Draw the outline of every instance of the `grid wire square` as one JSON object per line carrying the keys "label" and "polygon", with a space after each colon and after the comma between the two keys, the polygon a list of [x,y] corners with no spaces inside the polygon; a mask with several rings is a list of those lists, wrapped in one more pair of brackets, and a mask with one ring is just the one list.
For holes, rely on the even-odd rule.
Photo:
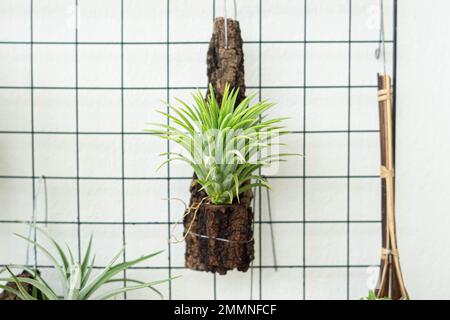
{"label": "grid wire square", "polygon": [[308,179],[306,182],[306,197],[305,201],[306,211],[306,216],[307,220],[318,221],[341,221],[346,219],[347,215],[347,181],[343,179]]}
{"label": "grid wire square", "polygon": [[32,199],[33,195],[31,179],[0,179],[0,202],[2,205],[2,212],[0,216],[0,220],[19,221],[31,220],[32,212]]}
{"label": "grid wire square", "polygon": [[67,176],[72,177],[76,175],[76,139],[75,135],[61,135],[39,134],[35,134],[35,153],[34,157],[35,161],[35,173],[39,176],[43,175],[46,176]]}
{"label": "grid wire square", "polygon": [[[69,223],[77,220],[77,184],[75,179],[46,179],[47,191],[48,220],[60,222]],[[45,208],[46,200],[44,191],[46,189],[41,189],[39,198],[37,200],[37,219],[41,221],[45,221]],[[37,191],[41,182],[41,179],[35,179],[35,190]],[[43,184],[40,188],[44,188]]]}
{"label": "grid wire square", "polygon": [[167,47],[164,45],[124,45],[124,87],[164,87],[167,81],[166,77],[167,61]]}
{"label": "grid wire square", "polygon": [[127,222],[161,222],[167,220],[167,200],[163,200],[167,197],[167,185],[168,181],[163,179],[159,179],[155,180],[125,180],[125,209]]}
{"label": "grid wire square", "polygon": [[[48,224],[48,226],[43,225],[39,226],[42,228],[56,240],[58,244],[60,244],[64,251],[67,256],[69,255],[67,247],[70,248],[75,260],[77,260],[78,247],[77,226],[76,224]],[[37,232],[37,242],[49,251],[52,255],[56,257],[58,256],[58,252],[52,244],[52,242],[48,239],[41,232]],[[37,250],[37,261],[39,265],[53,266],[53,264],[49,257],[41,250]],[[34,261],[34,259],[30,259],[30,261]]]}
{"label": "grid wire square", "polygon": [[152,127],[151,123],[166,123],[166,118],[161,114],[156,111],[159,110],[166,110],[160,100],[165,97],[165,90],[125,90],[124,93],[124,130],[127,132],[137,132],[141,133],[145,130],[151,129]]}
{"label": "grid wire square", "polygon": [[255,89],[249,89],[248,87],[260,87],[259,79],[260,73],[259,67],[260,63],[259,54],[259,48],[258,44],[250,43],[244,43],[243,46],[244,58],[245,56],[244,62],[244,66],[245,72],[244,76],[245,80],[245,83],[247,87],[246,95],[248,96],[251,92],[255,92]]}
{"label": "grid wire square", "polygon": [[178,44],[170,47],[170,82],[171,86],[180,87],[204,87],[207,83],[207,79],[205,63],[207,50],[208,46],[205,44]]}
{"label": "grid wire square", "polygon": [[117,90],[78,90],[78,107],[79,131],[84,132],[121,132],[121,92]]}
{"label": "grid wire square", "polygon": [[348,126],[348,89],[315,89],[308,91],[306,105],[307,130],[312,131],[343,130],[347,130]]}
{"label": "grid wire square", "polygon": [[347,151],[348,147],[347,142],[347,133],[316,133],[314,134],[307,134],[306,139],[306,150],[304,155],[306,163],[306,176],[336,176],[347,175]]}
{"label": "grid wire square", "polygon": [[35,89],[33,95],[33,103],[34,128],[36,131],[51,132],[75,132],[76,126],[76,113],[75,90],[64,90],[60,89],[56,90],[42,89]]}
{"label": "grid wire square", "polygon": [[2,77],[0,77],[0,86],[21,86],[26,87],[30,85],[31,79],[30,71],[31,67],[31,63],[30,44],[0,44],[0,70],[2,70]]}
{"label": "grid wire square", "polygon": [[61,0],[57,1],[49,0],[41,0],[33,3],[33,40],[47,42],[51,41],[58,42],[73,42],[75,39],[76,17],[76,6],[74,0]]}
{"label": "grid wire square", "polygon": [[78,17],[78,40],[84,42],[109,42],[120,41],[121,33],[121,6],[121,0],[78,0],[78,6],[79,10]]}
{"label": "grid wire square", "polygon": [[346,300],[346,276],[347,270],[344,268],[312,268],[306,270],[306,278],[308,279],[306,283],[306,294],[305,298],[308,300]]}
{"label": "grid wire square", "polygon": [[277,44],[265,43],[262,47],[261,59],[262,69],[263,69],[261,81],[263,86],[303,86],[303,62],[304,44],[299,43]]}
{"label": "grid wire square", "polygon": [[[201,272],[186,269],[172,271],[173,276],[180,276],[179,278],[172,282],[172,299],[177,300],[205,300],[210,299],[213,293],[214,285],[214,278],[211,273]],[[195,290],[192,289],[195,283]]]}
{"label": "grid wire square", "polygon": [[[379,41],[380,16],[381,18],[380,4],[380,0],[367,0],[363,1],[352,1],[352,39],[357,40],[365,41],[369,40],[374,41]],[[384,4],[384,18],[385,40],[393,40],[393,0],[383,0]]]}
{"label": "grid wire square", "polygon": [[[12,233],[20,234],[26,236],[28,233],[28,228],[26,224],[22,223],[2,223],[0,226],[0,260],[2,265],[17,264],[26,264],[26,255],[27,241],[19,238]],[[34,253],[32,256],[30,253],[30,261],[34,263]]]}
{"label": "grid wire square", "polygon": [[[349,66],[348,59],[349,53],[348,44],[336,43],[311,43],[307,45],[306,54],[306,67],[307,71],[306,78],[306,85],[309,86],[327,87],[340,86],[348,86],[348,70]],[[351,69],[354,69],[353,64]]]}
{"label": "grid wire square", "polygon": [[[303,173],[302,159],[303,147],[303,143],[302,134],[298,133],[292,133],[290,134],[283,135],[278,139],[274,139],[273,141],[275,145],[272,145],[270,149],[266,149],[261,152],[261,157],[267,156],[269,154],[275,154],[288,153],[292,155],[288,156],[283,157],[286,161],[271,163],[270,167],[263,167],[261,171],[263,175],[278,177],[288,176],[293,177],[300,177]],[[276,145],[277,143],[285,144],[287,145]]]}
{"label": "grid wire square", "polygon": [[[80,229],[81,231],[80,237],[81,249],[81,257],[85,254],[91,235],[93,236],[92,247],[92,254],[96,254],[95,266],[105,267],[110,262],[112,258],[116,256],[123,246],[123,226],[119,224],[115,225],[109,224],[82,224]],[[121,258],[120,259],[116,262],[120,262]]]}
{"label": "grid wire square", "polygon": [[303,22],[304,16],[304,1],[284,1],[282,6],[279,0],[264,0],[262,7],[262,36],[264,41],[302,41],[304,34],[304,26]]}
{"label": "grid wire square", "polygon": [[[295,131],[303,131],[303,89],[261,89],[261,98],[266,99],[275,104],[267,113],[270,118],[289,117],[282,124],[286,126],[286,130]],[[252,101],[255,103],[256,99]]]}
{"label": "grid wire square", "polygon": [[85,177],[120,177],[122,170],[122,158],[121,139],[120,135],[105,135],[97,134],[95,135],[81,135],[79,138],[79,175]]}
{"label": "grid wire square", "polygon": [[381,233],[382,231],[380,223],[356,223],[350,225],[350,264],[355,265],[377,265],[379,262],[380,256],[379,252],[381,243]]}
{"label": "grid wire square", "polygon": [[378,105],[373,101],[377,95],[377,88],[355,88],[351,90],[351,119],[350,126],[352,130],[379,130],[379,110]]}
{"label": "grid wire square", "polygon": [[301,271],[297,268],[281,268],[277,270],[270,268],[264,268],[262,271],[262,299],[271,300],[299,300],[303,298],[302,288],[303,284],[303,280],[301,276]]}
{"label": "grid wire square", "polygon": [[152,41],[157,42],[161,42],[166,40],[166,18],[165,14],[167,9],[166,6],[168,2],[167,0],[154,0],[150,1],[146,0],[135,0],[131,1],[124,1],[124,39],[128,42],[148,42]]}
{"label": "grid wire square", "polygon": [[153,257],[139,264],[140,267],[159,266],[163,266],[167,265],[168,257],[167,245],[168,241],[167,226],[163,225],[127,225],[125,230],[126,234],[126,260],[130,261],[139,257],[157,252],[163,250],[164,251]]}
{"label": "grid wire square", "polygon": [[125,152],[124,161],[125,177],[143,177],[147,178],[164,177],[167,173],[167,167],[163,167],[157,170],[166,157],[158,155],[167,151],[167,142],[153,135],[126,135],[124,141],[124,148]]}
{"label": "grid wire square", "polygon": [[31,175],[32,170],[31,143],[31,136],[24,134],[4,134],[0,134],[0,148],[1,152],[0,163],[0,175],[12,176]]}
{"label": "grid wire square", "polygon": [[346,265],[347,255],[347,225],[340,223],[315,223],[306,225],[306,264],[315,266],[324,265],[322,266],[342,265]]}
{"label": "grid wire square", "polygon": [[350,139],[350,160],[351,166],[350,170],[352,175],[371,176],[369,175],[375,176],[379,175],[380,159],[380,148],[379,133],[352,133]]}
{"label": "grid wire square", "polygon": [[314,1],[308,1],[307,6],[307,39],[317,41],[340,40],[338,41],[346,40],[348,36],[349,22],[349,0],[316,0]]}
{"label": "grid wire square", "polygon": [[76,70],[75,59],[75,45],[70,45],[64,44],[59,45],[47,44],[35,44],[33,47],[33,73],[34,85],[45,87],[69,87],[74,86],[76,77],[75,74]]}
{"label": "grid wire square", "polygon": [[88,45],[84,44],[78,46],[78,68],[79,80],[78,85],[81,87],[118,87],[121,82],[121,49],[119,45]]}
{"label": "grid wire square", "polygon": [[[262,241],[261,245],[263,249],[262,256],[262,264],[265,266],[298,266],[302,264],[303,250],[302,238],[303,234],[303,225],[300,223],[272,223],[272,226],[268,223],[264,223],[262,227]],[[272,242],[272,229],[273,231],[273,241],[275,245],[275,249],[276,261],[274,260]]]}
{"label": "grid wire square", "polygon": [[80,181],[79,193],[80,213],[81,220],[85,222],[122,222],[122,182],[119,180],[91,180],[85,179]]}
{"label": "grid wire square", "polygon": [[[209,6],[208,3],[203,1],[177,0],[170,0],[170,13],[168,17],[166,16],[169,20],[170,30],[169,36],[171,42],[184,42],[189,41],[198,42],[209,41],[211,36],[213,14],[212,10],[213,4],[211,1]],[[195,11],[195,14],[190,14]]]}
{"label": "grid wire square", "polygon": [[[362,86],[360,85],[377,87],[377,73],[384,73],[383,59],[381,57],[379,60],[375,58],[375,51],[378,47],[378,43],[354,43],[351,47],[351,85]],[[391,59],[386,59],[386,74],[393,74],[393,65]],[[390,43],[386,43],[386,57],[393,55],[393,45]],[[368,57],[373,57],[372,59],[368,59]]]}
{"label": "grid wire square", "polygon": [[[161,269],[154,269],[150,270],[142,269],[131,269],[127,271],[127,277],[134,279],[139,279],[146,282],[150,282],[168,279],[168,274],[167,270]],[[127,299],[134,300],[162,300],[159,294],[149,288],[143,288],[145,289],[131,291],[127,293]],[[154,288],[159,291],[164,299],[168,299],[169,295],[169,284],[170,283],[166,282],[155,285]]]}
{"label": "grid wire square", "polygon": [[[251,298],[250,296],[251,290],[250,291],[251,279],[251,269],[244,273],[236,270],[234,270],[227,273],[226,277],[222,277],[218,276],[216,279],[217,298],[220,300],[247,300]],[[254,276],[253,283],[254,287],[258,285],[258,281],[255,281],[255,277],[258,277],[254,273],[253,278]],[[236,290],[236,288],[243,288],[240,290]],[[257,292],[254,288],[254,294]]]}
{"label": "grid wire square", "polygon": [[28,89],[2,89],[0,92],[0,131],[27,131],[31,130],[31,91]]}
{"label": "grid wire square", "polygon": [[30,38],[30,0],[2,0],[0,3],[0,41],[28,41]]}
{"label": "grid wire square", "polygon": [[[272,178],[268,178],[268,182],[273,189],[269,191],[270,203],[272,214],[273,221],[298,221],[302,220],[302,198],[303,180],[299,178],[291,179],[286,179],[279,177]],[[262,199],[261,201],[262,205],[262,216],[265,221],[269,220],[269,210],[268,205],[267,190],[263,188],[261,191]]]}
{"label": "grid wire square", "polygon": [[350,182],[350,199],[349,203],[350,207],[350,214],[351,220],[364,221],[376,221],[381,219],[381,179],[352,179]]}
{"label": "grid wire square", "polygon": [[[256,0],[247,0],[243,1],[236,1],[237,11],[237,20],[239,21],[241,32],[242,37],[244,41],[260,41],[260,34],[259,27],[263,20],[259,13],[261,4],[264,8],[264,1]],[[216,1],[216,17],[223,16],[223,6],[220,1]],[[228,1],[228,18],[234,19],[234,8],[231,1]]]}

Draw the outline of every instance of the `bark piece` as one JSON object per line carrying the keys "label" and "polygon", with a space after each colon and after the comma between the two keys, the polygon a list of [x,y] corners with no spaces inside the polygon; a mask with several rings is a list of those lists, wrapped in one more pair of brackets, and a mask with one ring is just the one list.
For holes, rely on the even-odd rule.
{"label": "bark piece", "polygon": [[247,271],[251,262],[254,257],[254,245],[252,225],[253,217],[253,213],[250,207],[241,204],[223,205],[202,204],[194,218],[193,212],[185,217],[184,224],[185,232],[190,230],[186,237],[186,266],[194,270],[216,272],[220,274],[226,274],[228,270],[238,269],[240,271]]}
{"label": "bark piece", "polygon": [[[187,235],[186,240],[186,251],[185,255],[186,267],[194,270],[216,272],[223,275],[229,270],[236,268],[241,271],[247,271],[254,256],[254,240],[247,243],[226,242],[212,239],[216,237],[227,239],[252,239],[253,235],[252,227],[253,217],[251,202],[253,195],[251,189],[240,196],[240,204],[235,200],[233,205],[227,206],[220,206],[202,205],[197,214],[197,218],[193,221],[193,214],[186,215],[184,219],[185,233],[192,222],[191,231],[200,235],[211,235],[211,239],[201,238],[197,236]],[[239,22],[231,19],[227,19],[227,45],[225,49],[225,41],[224,18],[220,17],[215,19],[212,36],[207,54],[207,67],[208,83],[212,83],[219,106],[222,101],[225,85],[229,84],[232,88],[239,88],[239,93],[236,101],[238,105],[245,97],[244,59]],[[194,174],[190,189],[191,194],[190,207],[197,206],[207,195],[204,191],[200,191],[201,185],[196,182],[197,178]]]}
{"label": "bark piece", "polygon": [[[0,293],[0,300],[21,300],[18,296],[5,290],[4,291]],[[17,275],[17,277],[20,277],[34,279],[34,276],[28,272],[24,270],[23,272]],[[33,286],[29,284],[25,283],[22,283],[22,285],[27,292],[31,295],[33,290]],[[17,284],[13,282],[9,282],[5,285],[7,286],[14,289],[18,290]],[[39,300],[41,295],[39,291],[38,291],[38,298]]]}
{"label": "bark piece", "polygon": [[220,105],[225,87],[227,83],[234,88],[239,88],[239,94],[236,103],[240,103],[245,97],[244,57],[243,53],[241,33],[238,20],[227,19],[227,24],[228,28],[227,33],[228,45],[225,49],[224,18],[220,17],[215,19],[212,37],[210,41],[207,56],[207,70],[208,82],[212,84],[214,88],[216,97]]}

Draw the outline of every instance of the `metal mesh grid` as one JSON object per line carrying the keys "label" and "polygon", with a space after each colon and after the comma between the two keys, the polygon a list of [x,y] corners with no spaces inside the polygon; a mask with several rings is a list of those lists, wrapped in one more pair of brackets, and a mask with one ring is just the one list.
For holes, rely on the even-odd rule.
{"label": "metal mesh grid", "polygon": [[[165,41],[145,42],[124,42],[124,4],[125,0],[121,0],[121,38],[119,42],[78,42],[78,29],[75,29],[75,42],[66,41],[44,42],[34,41],[33,32],[33,0],[30,0],[30,41],[0,41],[0,45],[28,44],[30,51],[30,82],[28,86],[0,86],[0,90],[29,90],[31,99],[31,130],[17,131],[6,130],[0,131],[0,135],[16,134],[29,136],[31,140],[31,175],[1,175],[0,179],[22,179],[30,181],[34,195],[37,176],[35,168],[35,136],[40,135],[65,135],[76,136],[76,176],[45,176],[49,180],[67,180],[76,181],[77,201],[76,212],[76,220],[68,221],[49,220],[49,224],[77,225],[78,256],[82,254],[82,234],[81,229],[83,225],[117,225],[121,227],[122,244],[126,243],[127,238],[126,225],[167,225],[167,235],[170,237],[173,220],[170,203],[167,201],[167,221],[150,221],[133,222],[127,221],[125,202],[126,180],[165,180],[167,184],[166,197],[171,198],[171,181],[178,180],[189,181],[191,177],[172,176],[170,164],[164,177],[128,177],[125,173],[125,137],[147,134],[139,132],[126,132],[124,121],[124,96],[126,91],[137,90],[165,90],[167,102],[177,90],[197,89],[197,86],[173,86],[170,79],[171,61],[170,50],[176,45],[207,45],[206,41],[170,41],[170,0],[167,0],[166,21],[167,32]],[[301,265],[277,265],[281,269],[299,269],[299,287],[302,299],[307,299],[308,269],[327,268],[346,269],[346,298],[350,298],[351,268],[366,268],[370,265],[350,264],[350,225],[355,224],[380,224],[379,220],[351,220],[350,209],[351,190],[350,181],[356,179],[378,179],[379,175],[351,175],[351,136],[355,133],[378,133],[378,130],[369,129],[365,130],[351,128],[351,90],[377,88],[372,85],[352,85],[352,45],[360,43],[376,43],[376,40],[352,40],[352,0],[349,0],[348,40],[308,40],[308,0],[304,1],[304,17],[299,17],[299,21],[303,21],[304,39],[300,41],[280,40],[262,40],[262,25],[264,0],[259,0],[259,41],[244,41],[244,44],[253,44],[258,46],[258,85],[248,86],[249,89],[257,90],[259,100],[263,99],[264,89],[278,89],[297,90],[302,93],[303,129],[291,132],[302,139],[303,154],[307,154],[307,135],[334,134],[346,135],[347,143],[347,175],[308,175],[306,165],[308,158],[302,158],[302,175],[269,176],[268,179],[296,179],[301,181],[303,187],[299,194],[302,202],[301,219],[285,221],[269,221],[263,219],[261,189],[257,193],[259,205],[255,209],[255,226],[258,230],[259,251],[253,267],[259,283],[256,298],[263,298],[262,288],[264,280],[262,269],[272,269],[276,266],[263,263],[262,250],[263,224],[300,224],[303,231],[301,235],[293,235],[294,239],[299,237],[303,249]],[[120,92],[121,102],[121,127],[119,132],[95,132],[81,131],[79,127],[79,90],[114,90]],[[125,86],[124,77],[124,46],[151,45],[164,46],[166,51],[166,86],[135,87]],[[89,86],[79,86],[79,48],[84,45],[103,45],[120,46],[120,86],[103,87]],[[262,75],[264,71],[262,66],[263,44],[288,44],[303,44],[303,85],[266,86],[262,84]],[[36,86],[34,79],[34,45],[64,45],[73,46],[75,51],[75,86]],[[75,131],[42,131],[34,129],[36,112],[34,105],[35,90],[71,90],[75,91],[76,123]],[[121,181],[122,217],[121,221],[83,221],[80,209],[80,183],[85,180]],[[347,84],[339,85],[307,85],[307,55],[310,44],[348,44],[348,69]],[[80,137],[90,135],[120,136],[121,161],[121,176],[80,176]],[[337,89],[346,89],[348,96],[348,118],[346,130],[306,130],[308,121],[307,117],[308,93],[316,89],[330,90]],[[339,179],[346,182],[346,220],[308,220],[306,213],[306,199],[307,181],[316,179]],[[338,224],[346,226],[346,263],[333,265],[316,265],[308,263],[306,255],[308,238],[307,227],[314,224]],[[172,276],[174,270],[184,268],[172,264],[172,245],[167,244],[168,256],[167,265],[137,267],[133,269],[158,269],[167,270],[167,276]],[[396,14],[397,1],[393,1],[394,9],[394,38],[385,42],[393,44],[394,52],[392,56],[395,80]],[[214,280],[210,298],[217,298],[217,278],[213,274]],[[13,224],[20,221],[1,219],[0,224]],[[172,298],[172,285],[168,283],[168,299]],[[212,4],[213,19],[216,14],[216,0]],[[38,260],[38,268],[45,269],[51,266],[40,265]],[[169,152],[171,147],[168,141],[165,149]],[[73,1],[78,7],[78,0]],[[37,223],[45,223],[41,219]],[[125,260],[126,251],[122,256]],[[78,20],[78,10],[76,16]]]}

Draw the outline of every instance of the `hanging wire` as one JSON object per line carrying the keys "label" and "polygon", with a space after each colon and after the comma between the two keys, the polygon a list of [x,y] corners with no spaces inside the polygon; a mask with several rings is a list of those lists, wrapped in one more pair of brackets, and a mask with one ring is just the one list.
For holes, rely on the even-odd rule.
{"label": "hanging wire", "polygon": [[383,0],[379,0],[380,8],[380,21],[379,36],[379,40],[378,47],[375,51],[375,55],[377,59],[381,59],[380,58],[382,54],[383,60],[383,64],[384,74],[386,74],[386,54],[385,33],[384,12],[384,4]]}
{"label": "hanging wire", "polygon": [[[38,187],[36,192],[33,196],[32,213],[31,219],[28,231],[28,239],[31,239],[32,233],[33,231],[33,237],[34,245],[33,243],[34,259],[34,269],[37,270],[37,261],[36,257],[37,253],[36,243],[37,237],[36,230],[35,225],[36,227],[37,213],[37,201],[40,194],[41,188],[43,185],[44,193],[45,220],[45,224],[47,227],[48,219],[48,199],[47,184],[45,176],[40,176]],[[28,241],[26,251],[26,266],[30,266],[30,248],[31,244]]]}
{"label": "hanging wire", "polygon": [[[274,266],[275,271],[278,271],[278,267],[276,251],[275,239],[275,235],[273,225],[272,211],[271,208],[270,193],[269,189],[266,189],[267,201],[268,212],[270,231],[273,258]],[[253,277],[254,273],[253,262],[255,261],[252,261],[250,267],[251,268],[250,273],[250,300],[253,300]],[[252,202],[252,206],[253,210],[255,210],[256,198],[256,186],[252,191],[254,196]],[[263,179],[267,180],[267,176],[262,176]],[[254,221],[252,227],[253,231],[254,229]]]}
{"label": "hanging wire", "polygon": [[275,271],[278,271],[277,260],[276,250],[275,243],[275,236],[274,229],[272,221],[273,221],[272,214],[270,198],[270,192],[268,188],[266,188],[267,199],[268,209],[269,218],[269,222],[271,237],[272,250],[274,266],[275,267]]}
{"label": "hanging wire", "polygon": [[[223,5],[224,3],[224,27],[225,43],[225,47],[227,50],[228,46],[228,26],[227,7],[227,0],[224,0]],[[233,0],[234,12],[234,19],[236,22],[237,18],[237,7],[236,0]]]}

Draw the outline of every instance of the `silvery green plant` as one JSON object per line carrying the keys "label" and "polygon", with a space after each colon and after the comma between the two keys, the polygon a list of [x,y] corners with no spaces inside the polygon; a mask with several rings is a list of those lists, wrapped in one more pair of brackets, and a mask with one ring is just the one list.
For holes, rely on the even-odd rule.
{"label": "silvery green plant", "polygon": [[[19,234],[14,234],[32,244],[50,260],[59,279],[59,282],[62,288],[62,292],[58,293],[56,289],[49,285],[37,271],[24,266],[13,266],[7,267],[0,272],[7,271],[10,276],[6,278],[0,278],[0,281],[16,283],[17,289],[6,285],[0,285],[0,288],[16,295],[23,300],[36,300],[40,299],[49,300],[104,300],[113,298],[126,292],[147,288],[162,296],[153,286],[170,280],[172,279],[144,282],[135,279],[127,278],[116,278],[115,276],[135,265],[139,263],[147,260],[161,253],[162,251],[143,256],[134,260],[117,263],[116,261],[123,255],[124,247],[119,251],[103,270],[100,271],[97,276],[92,276],[92,272],[94,268],[95,255],[91,257],[92,239],[91,235],[84,257],[80,263],[75,260],[70,248],[66,244],[66,250],[63,250],[62,246],[42,228],[33,226],[38,231],[47,238],[57,255],[53,255],[47,248],[37,242]],[[15,276],[10,268],[19,267],[33,275],[33,278]],[[132,283],[133,285],[116,288],[104,291],[106,285],[117,282],[122,283]],[[23,284],[29,284],[34,288],[31,294],[25,289]],[[98,292],[101,287],[102,293]]]}
{"label": "silvery green plant", "polygon": [[254,94],[248,97],[238,104],[236,102],[239,90],[232,89],[227,85],[224,92],[221,104],[217,102],[212,85],[209,86],[209,97],[205,100],[199,90],[192,95],[195,103],[191,106],[178,99],[179,107],[167,103],[168,112],[158,111],[169,119],[170,123],[155,123],[160,129],[148,131],[159,137],[176,142],[183,149],[183,153],[171,152],[160,154],[167,158],[161,166],[171,161],[184,161],[192,167],[197,176],[199,182],[213,204],[231,204],[236,198],[239,202],[239,195],[252,188],[258,186],[271,188],[265,179],[257,173],[260,168],[268,166],[275,162],[284,161],[284,157],[292,154],[273,152],[282,143],[277,143],[280,136],[287,133],[281,123],[287,118],[280,118],[268,119],[264,113],[274,105],[266,100],[251,105]]}

